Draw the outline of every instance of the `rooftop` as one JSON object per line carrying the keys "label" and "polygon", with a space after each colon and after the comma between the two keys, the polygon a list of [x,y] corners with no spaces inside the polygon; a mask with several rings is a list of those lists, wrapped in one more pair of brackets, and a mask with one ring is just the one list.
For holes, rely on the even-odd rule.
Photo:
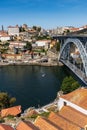
{"label": "rooftop", "polygon": [[74,91],[68,94],[62,95],[61,98],[63,98],[81,107],[87,110],[87,88],[82,88],[84,87],[77,89]]}
{"label": "rooftop", "polygon": [[37,119],[36,119],[34,124],[42,130],[63,130],[60,128],[52,122],[45,118],[38,116]]}
{"label": "rooftop", "polygon": [[6,33],[8,32],[0,31],[0,37],[7,37],[10,36]]}
{"label": "rooftop", "polygon": [[28,121],[29,122],[25,121],[22,121],[17,125],[16,130],[39,130],[39,127],[38,129],[35,125]]}
{"label": "rooftop", "polygon": [[5,109],[1,110],[1,117],[5,117],[9,115],[17,116],[17,115],[21,113],[22,109],[21,111],[21,106],[14,106],[16,107],[12,107]]}
{"label": "rooftop", "polygon": [[59,115],[60,115],[64,118],[66,119],[64,120],[67,120],[76,125],[79,127],[84,128],[85,126],[86,124],[87,126],[87,116],[78,111],[73,108],[72,108],[69,106],[65,106],[59,111]]}
{"label": "rooftop", "polygon": [[3,124],[0,124],[0,130],[14,130],[11,126]]}
{"label": "rooftop", "polygon": [[59,127],[63,129],[64,130],[80,130],[80,127],[72,122],[68,120],[67,120],[63,117],[56,113],[52,112],[51,112],[49,116],[49,120],[51,121]]}

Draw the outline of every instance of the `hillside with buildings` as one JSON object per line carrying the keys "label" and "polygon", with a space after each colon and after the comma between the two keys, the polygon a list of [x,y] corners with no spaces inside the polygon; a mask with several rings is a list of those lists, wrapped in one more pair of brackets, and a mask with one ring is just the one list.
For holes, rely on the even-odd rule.
{"label": "hillside with buildings", "polygon": [[[60,92],[58,93],[57,97],[54,101],[54,102],[45,106],[37,108],[31,107],[26,110],[23,111],[21,105],[11,107],[2,109],[0,113],[0,130],[87,130],[87,103],[86,105],[87,99],[87,88],[81,87],[67,94],[64,94]],[[8,26],[8,30],[4,32],[3,26],[1,31],[0,32],[0,65],[21,65],[19,64],[26,65],[24,64],[31,65],[31,64],[38,65],[36,64],[45,65],[58,65],[58,57],[59,45],[60,47],[59,41],[54,40],[52,37],[55,35],[67,35],[72,32],[77,33],[77,32],[82,33],[84,32],[82,31],[87,29],[87,25],[80,28],[68,27],[63,27],[51,30],[45,30],[40,27],[34,26],[31,28],[25,24],[19,27],[18,25],[14,26]]]}
{"label": "hillside with buildings", "polygon": [[[28,27],[28,25],[24,24],[21,26],[17,26],[19,25],[13,26],[8,26],[7,30],[5,32],[3,25],[0,33],[0,62],[1,60],[0,64],[3,65],[8,63],[8,65],[13,63],[20,64],[20,63],[24,64],[26,63],[31,64],[33,58],[34,63],[38,64],[47,61],[45,62],[50,62],[47,64],[51,64],[55,61],[57,62],[55,63],[57,66],[58,56],[58,46],[60,46],[58,40],[57,41],[53,39],[53,36],[57,35],[61,35],[78,34],[85,32],[86,32],[87,26],[79,27],[81,28],[69,27],[59,27],[55,29],[47,30],[44,29],[40,27],[35,26],[31,27]],[[86,33],[85,34],[86,36]]]}

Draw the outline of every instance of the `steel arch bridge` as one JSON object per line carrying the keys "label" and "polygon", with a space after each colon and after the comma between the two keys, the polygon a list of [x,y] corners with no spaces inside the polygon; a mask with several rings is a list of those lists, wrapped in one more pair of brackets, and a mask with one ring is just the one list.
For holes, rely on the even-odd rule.
{"label": "steel arch bridge", "polygon": [[[87,37],[85,36],[60,36],[55,38],[58,39],[61,41],[60,53],[58,57],[59,61],[66,65],[69,69],[73,71],[87,86]],[[75,47],[76,48],[77,48],[79,52],[79,56],[81,60],[81,64],[80,62],[79,66],[82,66],[78,68],[77,65],[76,60],[78,60],[78,58],[74,58],[76,57],[72,58],[70,52],[71,48],[72,49],[71,47],[72,43]],[[73,62],[71,61],[71,57],[73,60]]]}

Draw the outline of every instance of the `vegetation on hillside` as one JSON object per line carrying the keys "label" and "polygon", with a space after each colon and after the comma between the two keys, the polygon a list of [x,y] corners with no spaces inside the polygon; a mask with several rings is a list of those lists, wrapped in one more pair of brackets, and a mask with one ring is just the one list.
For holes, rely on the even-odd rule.
{"label": "vegetation on hillside", "polygon": [[60,43],[58,42],[57,41],[55,45],[56,51],[58,51],[59,53],[60,49]]}
{"label": "vegetation on hillside", "polygon": [[35,39],[40,40],[51,40],[52,38],[48,35],[44,35],[40,36],[36,36],[38,37]]}
{"label": "vegetation on hillside", "polygon": [[15,103],[16,99],[15,97],[11,97],[7,92],[0,92],[0,110],[4,108],[7,108],[11,106]]}
{"label": "vegetation on hillside", "polygon": [[67,93],[71,92],[76,89],[80,87],[80,84],[71,76],[67,77],[65,77],[63,81],[61,86],[61,90],[65,93]]}
{"label": "vegetation on hillside", "polygon": [[32,49],[32,44],[30,42],[26,41],[26,46],[24,46],[24,49],[29,50],[31,51]]}
{"label": "vegetation on hillside", "polygon": [[9,44],[11,43],[7,42],[3,43],[5,44],[0,43],[0,52],[2,53],[6,53],[9,49]]}

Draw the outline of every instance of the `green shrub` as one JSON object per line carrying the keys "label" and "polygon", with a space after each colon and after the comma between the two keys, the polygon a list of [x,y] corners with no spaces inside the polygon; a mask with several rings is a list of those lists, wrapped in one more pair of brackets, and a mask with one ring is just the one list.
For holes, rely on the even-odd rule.
{"label": "green shrub", "polygon": [[65,93],[67,93],[71,92],[76,89],[80,87],[80,85],[73,77],[69,76],[70,77],[65,77],[63,81],[61,86],[61,90]]}

